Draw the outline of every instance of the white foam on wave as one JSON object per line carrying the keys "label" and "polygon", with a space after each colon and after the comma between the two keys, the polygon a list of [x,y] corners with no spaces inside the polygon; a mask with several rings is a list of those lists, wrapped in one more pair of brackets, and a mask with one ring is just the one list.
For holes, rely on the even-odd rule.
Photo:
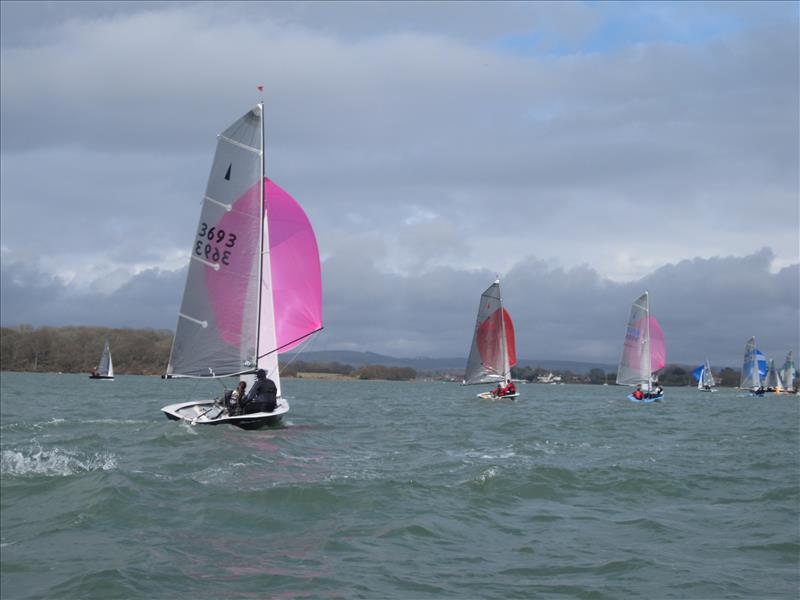
{"label": "white foam on wave", "polygon": [[491,467],[484,470],[475,478],[475,482],[478,483],[483,484],[497,476],[499,471],[496,467]]}
{"label": "white foam on wave", "polygon": [[10,475],[20,476],[33,475],[58,476],[67,476],[99,470],[107,471],[117,469],[116,457],[111,453],[100,452],[89,455],[78,452],[56,448],[43,450],[40,446],[23,451],[13,450],[3,450],[0,459],[0,473],[5,476]]}

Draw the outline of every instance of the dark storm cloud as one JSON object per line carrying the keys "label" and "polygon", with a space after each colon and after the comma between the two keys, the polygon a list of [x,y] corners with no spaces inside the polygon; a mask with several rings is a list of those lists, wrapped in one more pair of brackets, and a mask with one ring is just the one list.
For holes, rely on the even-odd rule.
{"label": "dark storm cloud", "polygon": [[[670,361],[699,363],[707,356],[715,364],[738,364],[747,338],[755,334],[764,352],[777,354],[800,345],[800,267],[796,265],[771,274],[772,252],[764,249],[750,256],[695,259],[661,267],[642,279],[621,284],[603,278],[591,267],[554,268],[532,257],[521,261],[500,279],[506,306],[514,318],[519,357],[615,362],[618,358],[631,302],[645,290],[651,293],[651,308],[665,331]],[[363,241],[325,263],[327,336],[319,343],[330,348],[366,349],[398,355],[465,356],[469,349],[480,294],[494,279],[496,273],[438,268],[416,276],[384,275],[365,256]]]}
{"label": "dark storm cloud", "polygon": [[186,270],[172,271],[147,270],[131,278],[118,289],[110,293],[103,293],[68,284],[37,268],[18,262],[11,263],[5,262],[0,273],[0,301],[1,321],[4,326],[27,323],[36,326],[84,325],[144,328],[174,328]]}

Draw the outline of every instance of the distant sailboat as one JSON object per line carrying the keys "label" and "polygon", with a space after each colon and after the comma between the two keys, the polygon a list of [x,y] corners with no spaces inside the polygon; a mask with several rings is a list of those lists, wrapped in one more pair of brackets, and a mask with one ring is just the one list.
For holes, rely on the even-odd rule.
{"label": "distant sailboat", "polygon": [[99,364],[88,377],[91,379],[114,380],[114,376],[113,363],[108,340],[105,340],[104,347]]}
{"label": "distant sailboat", "polygon": [[[511,369],[516,363],[515,339],[513,325],[510,315],[503,307],[498,278],[481,296],[474,334],[463,383],[465,385],[484,384],[488,383],[502,385],[511,378]],[[478,397],[485,399],[495,398],[491,392],[478,393]],[[515,398],[520,395],[516,392],[500,396],[504,398]]]}
{"label": "distant sailboat", "polygon": [[772,392],[779,393],[783,392],[784,388],[781,378],[780,373],[776,370],[773,359],[769,359],[769,365],[764,385],[767,391]]}
{"label": "distant sailboat", "polygon": [[764,391],[765,378],[767,371],[767,364],[766,359],[762,353],[757,349],[755,337],[751,337],[746,344],[740,382],[740,388],[751,391],[752,395],[763,395]]}
{"label": "distant sailboat", "polygon": [[657,402],[663,398],[663,392],[654,388],[654,373],[666,365],[666,347],[662,329],[654,317],[650,316],[649,295],[646,291],[633,302],[627,326],[625,338],[617,375],[616,383],[620,385],[636,386],[642,393],[642,397],[638,399],[636,391],[627,397],[635,402]]}
{"label": "distant sailboat", "polygon": [[167,371],[165,378],[210,378],[237,377],[246,382],[248,391],[252,388],[257,370],[263,369],[277,387],[277,406],[273,411],[242,414],[212,399],[172,404],[161,409],[168,418],[198,424],[229,423],[246,429],[278,423],[289,410],[289,402],[282,396],[277,355],[295,347],[322,328],[322,306],[320,261],[315,235],[306,214],[293,198],[264,175],[264,137],[263,104],[259,103],[218,136],[217,148],[202,206]]}
{"label": "distant sailboat", "polygon": [[716,384],[707,358],[705,363],[696,368],[692,373],[694,377],[698,382],[697,387],[699,391],[710,392],[715,392],[714,386]]}
{"label": "distant sailboat", "polygon": [[790,350],[787,355],[782,369],[781,376],[785,391],[788,393],[794,393],[797,391],[796,384],[796,369],[793,360],[793,354]]}

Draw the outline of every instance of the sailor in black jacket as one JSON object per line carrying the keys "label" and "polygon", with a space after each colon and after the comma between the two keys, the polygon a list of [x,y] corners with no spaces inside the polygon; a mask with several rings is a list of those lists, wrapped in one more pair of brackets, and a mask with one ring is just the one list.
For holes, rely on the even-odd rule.
{"label": "sailor in black jacket", "polygon": [[277,406],[277,387],[273,380],[267,378],[264,369],[259,369],[256,374],[257,378],[243,402],[244,413],[247,414],[257,412],[273,412]]}

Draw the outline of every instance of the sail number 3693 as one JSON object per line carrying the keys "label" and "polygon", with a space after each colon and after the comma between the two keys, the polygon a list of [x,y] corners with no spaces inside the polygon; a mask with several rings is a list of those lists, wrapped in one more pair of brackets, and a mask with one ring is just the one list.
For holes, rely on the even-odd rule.
{"label": "sail number 3693", "polygon": [[[230,264],[231,251],[224,248],[233,248],[237,238],[236,234],[212,227],[209,228],[205,222],[201,222],[201,229],[198,233],[199,240],[196,241],[194,252],[197,256],[204,257],[209,260],[216,262],[221,262],[226,266]],[[222,249],[218,246],[222,244]]]}

